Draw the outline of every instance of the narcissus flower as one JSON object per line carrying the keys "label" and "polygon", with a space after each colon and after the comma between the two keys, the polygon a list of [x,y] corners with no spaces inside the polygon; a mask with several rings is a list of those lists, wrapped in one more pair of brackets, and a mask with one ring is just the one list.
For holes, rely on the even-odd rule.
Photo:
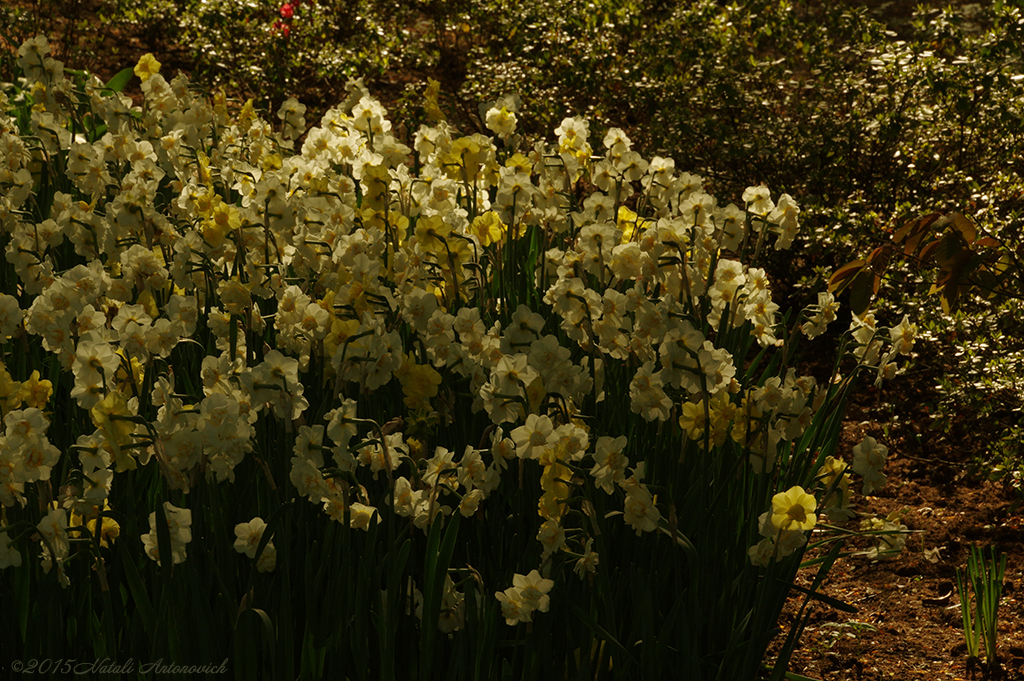
{"label": "narcissus flower", "polygon": [[508,625],[512,626],[524,622],[530,622],[532,619],[532,614],[533,610],[523,597],[520,591],[516,587],[511,587],[502,592],[496,592],[495,595],[501,604],[502,614],[505,618]]}
{"label": "narcissus flower", "polygon": [[499,108],[491,108],[486,115],[486,125],[488,129],[503,138],[509,137],[515,130],[517,119],[516,114],[504,107]]}
{"label": "narcissus flower", "polygon": [[58,580],[65,588],[70,584],[63,567],[64,561],[68,558],[70,550],[70,541],[67,533],[68,519],[64,508],[51,508],[46,515],[36,526],[41,536],[42,556],[42,568],[48,574],[55,561],[58,568]]}
{"label": "narcissus flower", "polygon": [[234,544],[234,548],[238,553],[243,553],[250,559],[255,558],[256,552],[267,525],[260,517],[255,517],[247,523],[241,523],[235,526],[234,531],[237,538]]}
{"label": "narcissus flower", "polygon": [[506,226],[495,211],[487,211],[474,219],[469,228],[469,233],[477,237],[480,241],[481,246],[485,248],[501,240]]}
{"label": "narcissus flower", "polygon": [[[100,512],[99,505],[92,507],[84,516],[72,511],[70,515],[69,526],[84,526],[90,536],[95,536],[99,531],[99,546],[107,547],[120,536],[120,525],[111,517],[104,515],[98,529],[97,522]],[[110,507],[108,501],[103,500],[103,511],[109,511]]]}
{"label": "narcissus flower", "polygon": [[381,520],[376,508],[356,502],[351,504],[350,509],[350,527],[364,530],[368,530],[372,521],[376,518],[376,522],[380,522]]}
{"label": "narcissus flower", "polygon": [[703,401],[684,402],[680,410],[679,424],[681,429],[685,432],[687,437],[692,440],[698,440],[702,438],[706,423],[706,415],[705,406]]}
{"label": "narcissus flower", "polygon": [[158,73],[161,67],[161,63],[155,59],[152,53],[147,53],[142,56],[133,70],[134,74],[144,82],[154,75]]}
{"label": "narcissus flower", "polygon": [[429,410],[431,406],[431,399],[437,395],[439,386],[442,381],[441,375],[430,365],[415,364],[410,354],[398,374],[404,395],[404,402],[410,410]]}
{"label": "narcissus flower", "polygon": [[672,402],[664,392],[661,371],[653,372],[654,362],[647,362],[638,369],[629,387],[632,411],[641,415],[648,421],[664,421],[668,419],[672,408]]}
{"label": "narcissus flower", "polygon": [[546,520],[541,526],[536,537],[543,547],[542,559],[547,559],[547,557],[564,546],[566,536],[564,529],[557,520]]}
{"label": "narcissus flower", "polygon": [[590,473],[595,479],[595,484],[609,494],[613,493],[613,484],[624,479],[624,474],[629,462],[628,458],[623,452],[627,443],[626,435],[615,438],[603,436],[598,439],[593,457],[595,464]]}
{"label": "narcissus flower", "polygon": [[874,438],[868,436],[861,443],[852,448],[854,456],[851,468],[864,479],[863,494],[867,495],[884,487],[888,478],[881,472],[885,465],[888,451],[886,447],[877,442]]}
{"label": "narcissus flower", "polygon": [[218,286],[217,293],[225,310],[232,315],[241,315],[251,304],[251,298],[249,289],[237,279],[222,281]]}
{"label": "narcissus flower", "polygon": [[556,462],[545,466],[541,479],[541,485],[544,492],[538,503],[538,511],[541,516],[548,520],[560,521],[566,511],[566,503],[570,495],[571,489],[567,481],[571,476],[571,472],[565,465]]}
{"label": "narcissus flower", "polygon": [[747,205],[747,210],[761,216],[765,216],[772,212],[775,208],[775,204],[770,197],[770,190],[763,185],[753,187],[749,187],[743,192],[742,199]]}
{"label": "narcissus flower", "polygon": [[771,521],[773,526],[780,530],[809,530],[813,528],[817,519],[815,513],[817,501],[813,495],[807,493],[802,487],[794,486],[785,492],[777,493],[772,500],[772,512]]}
{"label": "narcissus flower", "polygon": [[436,486],[445,474],[451,474],[455,472],[456,468],[454,461],[454,453],[443,447],[438,446],[433,457],[427,461],[427,469],[423,476],[424,482],[431,486]]}
{"label": "narcissus flower", "polygon": [[545,415],[529,414],[527,418],[525,424],[512,430],[510,435],[516,444],[516,452],[518,457],[524,459],[539,459],[546,449],[553,445],[553,432],[554,428],[551,419]]}
{"label": "narcissus flower", "polygon": [[908,316],[905,315],[900,324],[890,329],[890,335],[893,342],[893,349],[901,354],[909,354],[913,348],[917,331],[916,325],[911,324]]}
{"label": "narcissus flower", "polygon": [[636,533],[638,537],[645,531],[652,531],[656,529],[661,516],[655,505],[654,499],[645,485],[639,485],[634,488],[629,489],[627,495],[624,506],[624,519]]}
{"label": "narcissus flower", "polygon": [[582,557],[576,562],[574,570],[582,580],[585,571],[593,574],[596,572],[596,568],[599,562],[599,556],[597,552],[593,550],[593,537],[587,540]]}
{"label": "narcissus flower", "polygon": [[850,496],[849,492],[850,476],[846,473],[847,463],[828,455],[818,475],[818,479],[828,492],[824,504],[826,513],[831,521],[836,522],[852,518],[855,514],[850,508]]}
{"label": "narcissus flower", "polygon": [[459,506],[459,512],[464,517],[469,517],[475,514],[478,510],[480,501],[484,499],[484,494],[482,490],[478,489],[473,489],[461,499]]}
{"label": "narcissus flower", "polygon": [[[190,542],[192,538],[191,529],[192,517],[190,509],[178,508],[165,501],[164,506],[164,512],[169,534],[172,563],[177,564],[183,562],[186,558],[186,544]],[[149,517],[150,532],[141,536],[146,556],[161,565],[160,553],[157,529],[157,515],[154,511]]]}
{"label": "narcissus flower", "polygon": [[549,608],[550,598],[548,594],[555,584],[553,580],[543,578],[535,568],[527,575],[515,574],[513,580],[513,584],[520,592],[525,603],[529,604],[532,609],[542,612],[547,612]]}
{"label": "narcissus flower", "polygon": [[767,566],[771,561],[775,548],[774,542],[769,538],[764,538],[748,549],[748,555],[751,562],[754,566],[761,567]]}
{"label": "narcissus flower", "polygon": [[105,398],[96,404],[90,411],[93,423],[101,431],[110,447],[116,455],[118,473],[135,468],[136,464],[134,457],[122,455],[122,448],[130,444],[136,426],[133,421],[134,415],[129,408],[127,399],[118,391],[110,391]]}

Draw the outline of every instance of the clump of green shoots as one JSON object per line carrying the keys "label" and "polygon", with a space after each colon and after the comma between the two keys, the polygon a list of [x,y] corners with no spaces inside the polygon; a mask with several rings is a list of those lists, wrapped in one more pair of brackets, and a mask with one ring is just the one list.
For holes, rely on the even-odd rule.
{"label": "clump of green shoots", "polygon": [[[979,658],[979,641],[984,644],[986,662],[989,668],[998,666],[998,658],[996,653],[998,620],[997,616],[1006,563],[1006,554],[999,555],[994,547],[990,547],[988,557],[982,549],[972,545],[966,571],[957,569],[957,585],[960,598],[963,627],[968,656],[973,659]],[[973,591],[975,608],[973,615],[970,605],[968,587]]]}

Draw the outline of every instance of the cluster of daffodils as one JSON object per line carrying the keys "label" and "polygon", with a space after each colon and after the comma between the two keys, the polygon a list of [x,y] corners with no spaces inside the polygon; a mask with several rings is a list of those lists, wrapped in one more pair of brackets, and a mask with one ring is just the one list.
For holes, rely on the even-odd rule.
{"label": "cluster of daffodils", "polygon": [[[762,566],[788,556],[807,543],[807,534],[818,522],[819,499],[801,487],[796,486],[774,496],[771,510],[759,516],[758,525],[762,539],[748,550],[751,563]],[[816,477],[816,482],[822,497],[821,509],[830,522],[841,522],[854,518],[857,514],[851,509],[850,469],[863,479],[862,493],[866,496],[884,488],[887,478],[883,472],[888,452],[887,448],[869,436],[852,448],[853,459],[851,465],[830,455],[826,457]],[[898,554],[905,545],[908,529],[905,525],[895,522],[896,516],[886,518],[866,517],[860,523],[861,532],[876,537],[877,543],[871,549],[857,553],[873,559],[890,558]]]}
{"label": "cluster of daffodils", "polygon": [[[671,158],[643,159],[622,130],[608,130],[597,156],[586,120],[568,117],[556,128],[557,144],[527,147],[516,134],[517,99],[506,96],[486,112],[487,126],[499,137],[462,136],[443,120],[416,132],[410,148],[395,135],[384,109],[357,80],[348,85],[348,97],[307,130],[304,106],[291,99],[281,107],[276,128],[248,103],[232,114],[223,96],[202,98],[183,75],[168,82],[148,56],[136,66],[145,101],[139,106],[90,77],[72,84],[40,36],[18,50],[28,130],[11,113],[17,104],[0,95],[0,224],[19,294],[0,296],[0,335],[20,343],[33,336],[73,382],[68,401],[91,430],[62,451],[47,443],[45,409],[51,388],[35,374],[20,384],[0,372],[5,435],[0,444],[0,502],[25,506],[24,485],[46,479],[61,457],[69,457],[63,497],[40,531],[44,554],[60,559],[64,508],[72,508],[89,531],[117,535],[85,521],[103,516],[120,475],[153,466],[183,505],[197,484],[231,484],[239,465],[258,451],[259,433],[278,428],[290,443],[289,488],[332,520],[366,530],[389,514],[424,532],[453,513],[478,518],[503,485],[536,498],[538,568],[495,594],[510,625],[547,610],[551,564],[568,556],[581,579],[600,568],[591,528],[571,512],[585,488],[616,499],[624,523],[639,536],[668,526],[643,453],[631,452],[616,422],[601,422],[593,413],[622,401],[624,410],[708,449],[737,444],[756,474],[771,474],[785,445],[802,437],[828,394],[811,378],[784,370],[756,385],[744,384],[745,348],[772,350],[788,342],[764,270],[746,265],[767,248],[788,249],[797,233],[799,208],[787,194],[774,201],[765,186],[748,188],[741,205],[720,206],[697,175],[677,171]],[[815,522],[816,498],[797,487],[777,496],[759,524],[765,539],[751,552],[755,564],[793,552]],[[258,517],[237,519],[235,549],[269,572],[277,562],[272,542],[256,555],[267,525]],[[164,509],[173,563],[185,561],[193,511],[166,503]],[[860,360],[888,376],[894,355],[873,336],[863,338]],[[441,628],[462,627],[462,598],[452,582],[445,590]],[[821,298],[802,330],[813,337],[835,318],[835,300]],[[140,542],[146,557],[161,561],[155,512]],[[199,367],[179,367],[170,360],[181,344],[204,354]],[[877,454],[853,465],[872,489],[879,483]],[[0,567],[21,561],[6,532],[0,535]],[[891,336],[895,352],[910,352],[914,329],[906,325]],[[448,442],[439,435],[475,424],[481,431]],[[526,468],[539,473],[536,489],[520,490]],[[50,186],[42,180],[42,167],[65,176]],[[94,125],[87,132],[78,122],[84,109]],[[838,468],[833,492],[848,484]]]}
{"label": "cluster of daffodils", "polygon": [[22,387],[14,383],[5,369],[0,364],[0,382],[4,382],[14,394],[6,399],[7,406],[16,406],[3,416],[4,430],[0,438],[0,502],[7,506],[25,502],[24,492],[26,484],[50,480],[52,468],[60,461],[60,451],[51,443],[46,434],[51,422],[39,407],[16,408],[24,404],[19,392]]}
{"label": "cluster of daffodils", "polygon": [[554,585],[552,580],[543,578],[535,569],[527,575],[515,574],[513,581],[513,586],[501,592],[495,594],[501,605],[503,615],[509,625],[532,621],[533,612],[547,612],[551,598],[547,595]]}
{"label": "cluster of daffodils", "polygon": [[[866,497],[885,487],[887,478],[884,472],[888,449],[869,436],[852,448],[852,464],[830,456],[826,457],[816,477],[817,486],[821,493],[823,510],[830,522],[841,522],[856,517],[851,505],[849,469],[858,474],[863,480],[862,492]],[[759,527],[762,539],[748,550],[751,562],[761,566],[788,556],[807,542],[807,534],[817,523],[818,498],[799,487],[793,487],[788,492],[774,496],[771,511],[759,516]],[[872,314],[868,312],[861,316],[854,316],[850,328],[851,336],[856,345],[853,355],[861,364],[876,370],[875,386],[901,372],[895,361],[898,355],[910,355],[915,342],[916,328],[906,315],[900,323],[888,330],[890,344],[888,348]],[[905,544],[908,528],[890,518],[883,519],[870,517],[861,520],[861,532],[877,536],[877,544],[869,550],[857,553],[873,559],[893,557],[899,553]],[[835,320],[838,306],[831,293],[818,293],[818,305],[811,308],[801,330],[809,337],[819,335],[829,323]],[[775,379],[769,379],[765,387]]]}
{"label": "cluster of daffodils", "polygon": [[916,325],[911,324],[907,316],[897,325],[888,329],[889,339],[884,339],[883,329],[879,329],[873,314],[867,312],[860,316],[854,316],[850,329],[852,335],[858,346],[854,354],[863,364],[876,369],[875,387],[881,386],[882,381],[894,378],[901,370],[895,361],[899,355],[911,355],[917,333]]}

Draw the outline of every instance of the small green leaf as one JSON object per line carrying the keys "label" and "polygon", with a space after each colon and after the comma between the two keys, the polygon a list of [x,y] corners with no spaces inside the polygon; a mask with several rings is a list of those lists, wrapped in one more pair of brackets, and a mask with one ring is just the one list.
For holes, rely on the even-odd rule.
{"label": "small green leaf", "polygon": [[105,87],[115,92],[122,92],[124,88],[130,80],[134,74],[133,67],[127,67],[119,72],[109,80]]}

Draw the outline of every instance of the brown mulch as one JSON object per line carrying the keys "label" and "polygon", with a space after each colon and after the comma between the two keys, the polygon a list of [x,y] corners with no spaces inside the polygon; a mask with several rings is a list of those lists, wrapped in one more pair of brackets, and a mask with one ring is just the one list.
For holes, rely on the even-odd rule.
{"label": "brown mulch", "polygon": [[[895,512],[912,533],[899,557],[879,562],[856,556],[838,560],[821,588],[824,593],[856,607],[859,612],[850,614],[816,604],[790,668],[793,672],[824,681],[902,679],[1024,679],[1024,518],[1015,505],[1019,495],[1006,481],[992,482],[967,473],[984,450],[986,440],[978,425],[965,418],[945,435],[928,413],[926,404],[934,403],[934,374],[919,370],[893,380],[883,390],[868,390],[848,411],[840,454],[850,461],[850,448],[870,434],[889,448],[887,487],[871,497],[854,497],[855,509],[884,516]],[[1001,667],[991,670],[967,656],[956,579],[956,568],[965,568],[972,543],[984,548],[993,545],[1007,556],[997,636]],[[892,413],[901,414],[900,424],[887,429],[885,425]],[[797,603],[794,598],[781,625],[791,622]]]}

